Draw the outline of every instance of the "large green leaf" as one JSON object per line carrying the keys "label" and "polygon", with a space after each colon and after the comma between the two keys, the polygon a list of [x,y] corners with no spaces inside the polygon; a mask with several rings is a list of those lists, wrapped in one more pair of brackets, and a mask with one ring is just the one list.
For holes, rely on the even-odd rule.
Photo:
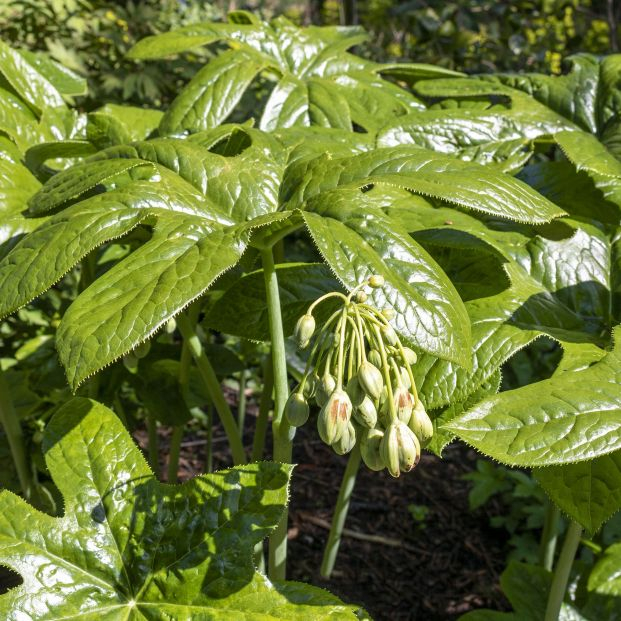
{"label": "large green leaf", "polygon": [[396,313],[393,327],[419,348],[440,357],[468,366],[470,359],[470,324],[462,302],[450,281],[429,255],[398,225],[360,191],[343,189],[319,194],[307,202],[303,216],[314,243],[333,271],[349,290],[373,274],[382,274],[386,280],[386,285],[370,294],[374,304],[378,308],[391,307]]}
{"label": "large green leaf", "polygon": [[257,74],[265,67],[265,61],[260,57],[245,50],[230,50],[217,57],[200,70],[181,93],[173,102],[164,115],[160,124],[160,129],[163,133],[168,134],[186,130],[198,131],[215,127],[227,118]]}
{"label": "large green leaf", "polygon": [[248,235],[247,227],[214,227],[202,218],[176,214],[174,218],[160,220],[150,241],[101,276],[81,294],[66,312],[58,330],[58,350],[70,383],[74,388],[90,375],[112,362],[149,337],[172,317],[208,289],[215,279],[238,262],[246,246]]}
{"label": "large green leaf", "polygon": [[[225,40],[232,49],[220,52],[193,79],[174,101],[162,121],[161,130],[168,133],[186,129],[192,132],[217,125],[231,113],[256,77],[260,75],[263,85],[272,92],[263,105],[250,112],[266,130],[297,125],[317,124],[321,126],[350,128],[352,120],[365,129],[378,127],[409,111],[423,107],[419,100],[408,91],[381,77],[382,68],[388,75],[395,71],[393,65],[380,65],[348,53],[347,49],[366,40],[367,36],[360,27],[316,27],[298,28],[282,16],[268,23],[238,12],[229,15],[230,24],[205,23],[189,26],[176,31],[144,39],[131,50],[130,55],[135,58],[156,58]],[[404,69],[412,76],[418,72],[421,79],[448,73],[428,66],[411,65]]]}
{"label": "large green leaf", "polygon": [[10,246],[16,242],[18,237],[32,230],[38,225],[23,215],[26,209],[28,199],[39,189],[40,184],[29,171],[26,167],[22,165],[17,154],[12,154],[7,151],[0,151],[0,242],[1,254],[7,251]]}
{"label": "large green leaf", "polygon": [[568,129],[574,129],[573,125],[556,114],[550,120],[520,109],[497,112],[467,110],[435,110],[412,113],[389,126],[382,128],[378,136],[378,145],[387,147],[408,144],[413,144],[439,152],[455,155],[464,160],[477,162],[483,164],[499,164],[504,171],[516,169],[526,162],[532,155],[532,143],[536,138]]}
{"label": "large green leaf", "polygon": [[15,93],[38,113],[47,107],[63,106],[64,102],[61,94],[48,78],[43,75],[27,58],[18,51],[13,49],[7,44],[0,40],[0,72],[6,82]]}
{"label": "large green leaf", "polygon": [[323,590],[297,583],[270,583],[252,564],[252,548],[276,526],[287,500],[287,488],[291,467],[282,464],[258,463],[195,478],[179,487],[158,483],[118,418],[110,410],[91,400],[75,398],[60,409],[48,426],[43,443],[48,468],[64,499],[64,517],[57,518],[42,514],[8,491],[0,493],[0,560],[21,574],[25,583],[0,597],[0,613],[8,621],[30,618],[42,621],[60,619],[123,621],[146,619],[246,620],[275,619],[355,619],[354,610]]}
{"label": "large green leaf", "polygon": [[[463,401],[484,382],[514,353],[542,334],[570,343],[588,342],[601,345],[606,342],[607,325],[615,319],[610,314],[611,277],[615,269],[611,242],[599,228],[567,219],[545,226],[529,227],[443,207],[435,207],[428,202],[392,194],[383,209],[431,253],[450,276],[464,298],[472,329],[471,369],[467,370],[432,356],[421,355],[414,369],[417,381],[428,407],[435,409],[456,401]],[[446,248],[454,250],[450,255],[455,266],[445,260]],[[366,193],[365,197],[372,197],[376,189]]]}
{"label": "large green leaf", "polygon": [[614,514],[621,509],[621,451],[618,450],[608,455],[603,455],[588,461],[558,466],[552,466],[534,470],[535,478],[554,502],[567,514],[591,533],[595,532]]}
{"label": "large green leaf", "polygon": [[510,465],[539,466],[577,462],[612,453],[621,448],[621,342],[621,330],[617,327],[614,332],[615,346],[602,360],[583,370],[563,373],[543,381],[503,393],[485,400],[447,425],[450,430],[482,452]]}
{"label": "large green leaf", "polygon": [[309,161],[302,161],[288,169],[280,196],[289,208],[300,207],[312,196],[341,186],[363,188],[375,185],[404,188],[418,194],[444,200],[450,203],[478,211],[522,222],[545,223],[566,213],[523,183],[507,175],[492,172],[477,164],[462,162],[451,157],[424,149],[410,146],[378,149],[350,157],[334,158],[327,156]]}

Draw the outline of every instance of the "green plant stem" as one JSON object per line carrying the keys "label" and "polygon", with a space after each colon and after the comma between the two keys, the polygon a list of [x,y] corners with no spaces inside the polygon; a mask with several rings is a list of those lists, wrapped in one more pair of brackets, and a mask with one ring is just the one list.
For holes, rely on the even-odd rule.
{"label": "green plant stem", "polygon": [[173,484],[177,483],[178,478],[177,476],[181,443],[183,438],[185,427],[184,425],[178,425],[173,428],[170,444],[168,468],[168,478],[167,476],[168,483]]}
{"label": "green plant stem", "polygon": [[242,440],[243,442],[243,434],[245,421],[246,407],[246,388],[248,373],[246,369],[240,372],[239,383],[238,417],[237,423]]}
{"label": "green plant stem", "polygon": [[[289,395],[285,347],[278,282],[271,248],[261,252],[265,283],[272,350],[275,400],[272,428],[273,432],[273,456],[275,461],[287,464],[291,462],[292,450],[292,442],[289,435],[290,427],[283,415],[285,405]],[[286,575],[287,536],[288,524],[288,512],[286,508],[278,525],[270,538],[269,555],[269,576],[271,580],[284,580]]]}
{"label": "green plant stem", "polygon": [[544,621],[558,621],[571,569],[579,543],[582,531],[582,527],[574,521],[570,521],[559,558],[555,567],[553,579],[548,598]]}
{"label": "green plant stem", "polygon": [[33,482],[31,473],[26,456],[25,444],[20,421],[11,398],[9,388],[4,373],[0,370],[0,420],[5,432],[19,480],[22,493],[27,500],[31,498],[33,491]]}
{"label": "green plant stem", "polygon": [[342,480],[327,542],[324,551],[320,572],[322,577],[327,579],[331,576],[337,556],[344,527],[361,459],[359,443],[357,442],[350,454]]}
{"label": "green plant stem", "polygon": [[147,412],[147,420],[146,418],[148,437],[148,459],[151,467],[156,476],[159,476],[159,445],[157,431],[157,421],[151,412]]}
{"label": "green plant stem", "polygon": [[263,369],[263,386],[259,406],[259,415],[256,422],[254,435],[251,462],[260,461],[263,457],[269,413],[272,408],[273,398],[274,378],[272,360],[271,354],[268,354],[264,362]]}
{"label": "green plant stem", "polygon": [[548,571],[552,571],[558,535],[559,515],[559,511],[555,504],[549,500],[546,499],[544,519],[544,525],[541,538],[539,554],[540,556],[540,564]]}
{"label": "green plant stem", "polygon": [[210,403],[207,408],[207,434],[206,438],[205,461],[206,462],[205,469],[207,473],[211,473],[213,470],[213,418],[214,406]]}
{"label": "green plant stem", "polygon": [[177,324],[183,337],[187,342],[201,377],[223,425],[231,450],[234,463],[238,465],[246,462],[246,457],[237,426],[233,415],[223,395],[220,384],[209,360],[205,354],[201,343],[189,318],[182,313],[177,318]]}

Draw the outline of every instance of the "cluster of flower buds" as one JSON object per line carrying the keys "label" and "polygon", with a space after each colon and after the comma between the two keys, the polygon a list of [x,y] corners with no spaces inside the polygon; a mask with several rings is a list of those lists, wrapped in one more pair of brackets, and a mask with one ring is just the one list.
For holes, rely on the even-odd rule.
{"label": "cluster of flower buds", "polygon": [[[417,358],[415,352],[403,344],[389,321],[395,316],[392,309],[378,310],[369,303],[364,287],[381,288],[384,284],[384,277],[375,274],[347,295],[337,292],[326,294],[311,304],[296,326],[294,336],[300,349],[311,348],[304,374],[300,383],[290,396],[285,411],[289,423],[297,428],[309,419],[309,400],[314,399],[320,410],[317,423],[320,437],[339,454],[349,453],[358,442],[364,463],[372,470],[387,469],[394,478],[412,469],[419,462],[421,450],[431,439],[434,427],[417,394],[412,368]],[[337,297],[344,302],[318,330],[312,311],[324,300]]]}

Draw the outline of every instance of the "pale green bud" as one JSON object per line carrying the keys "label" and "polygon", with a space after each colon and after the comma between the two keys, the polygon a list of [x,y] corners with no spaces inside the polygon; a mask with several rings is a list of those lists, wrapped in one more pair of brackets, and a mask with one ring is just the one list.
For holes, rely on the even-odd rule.
{"label": "pale green bud", "polygon": [[333,449],[337,454],[342,455],[349,453],[354,447],[356,443],[356,431],[354,426],[350,421],[339,439],[331,445]]}
{"label": "pale green bud", "polygon": [[362,303],[366,302],[368,298],[368,294],[364,291],[363,290],[359,290],[354,294],[354,298],[357,303]]}
{"label": "pale green bud", "polygon": [[167,322],[165,326],[165,332],[168,334],[172,334],[175,332],[177,325],[176,321],[173,317],[167,321]]}
{"label": "pale green bud", "polygon": [[315,395],[315,399],[318,406],[323,407],[328,400],[330,396],[334,391],[336,387],[336,379],[330,374],[324,374],[324,375],[317,385]]}
{"label": "pale green bud", "polygon": [[380,352],[375,349],[371,349],[369,352],[367,357],[370,363],[374,365],[375,367],[380,368],[382,367],[382,360]]}
{"label": "pale green bud", "polygon": [[308,399],[310,399],[314,396],[319,379],[316,374],[308,374],[305,379],[304,383],[303,392],[304,396]]}
{"label": "pale green bud", "polygon": [[388,343],[393,346],[397,344],[398,340],[397,334],[392,326],[388,325],[383,325],[381,328],[381,332],[384,339]]}
{"label": "pale green bud", "polygon": [[361,457],[367,467],[372,470],[379,471],[383,469],[385,465],[380,453],[380,448],[381,442],[384,436],[383,432],[377,429],[371,429],[366,432],[362,432],[360,445]]}
{"label": "pale green bud", "polygon": [[397,415],[400,421],[407,424],[410,419],[414,406],[415,400],[414,396],[403,386],[398,386],[394,391],[394,402]]}
{"label": "pale green bud", "polygon": [[296,392],[291,393],[285,405],[285,414],[290,425],[297,427],[304,425],[307,421],[309,416],[309,405],[304,395],[296,391]]}
{"label": "pale green bud", "polygon": [[385,278],[381,275],[376,274],[371,276],[370,276],[368,280],[368,285],[373,288],[379,288],[385,285]]}
{"label": "pale green bud", "polygon": [[380,454],[390,473],[394,477],[398,477],[401,473],[410,471],[418,462],[420,458],[420,445],[417,438],[407,425],[398,420],[389,425],[380,444]]}
{"label": "pale green bud", "polygon": [[343,389],[335,389],[321,410],[318,417],[318,429],[321,439],[327,444],[331,445],[338,440],[345,431],[350,421],[352,410],[352,405],[348,395]]}
{"label": "pale green bud", "polygon": [[391,308],[385,308],[380,311],[383,316],[389,321],[393,319],[396,315],[396,312]]}
{"label": "pale green bud", "polygon": [[145,341],[137,346],[132,353],[137,359],[141,359],[147,356],[151,349],[151,345],[149,341]]}
{"label": "pale green bud", "polygon": [[411,366],[416,364],[417,360],[417,355],[412,349],[408,347],[404,347],[403,350],[404,357],[407,364]]}
{"label": "pale green bud", "polygon": [[353,407],[358,407],[362,403],[366,396],[365,392],[361,386],[356,376],[353,376],[347,384],[346,390],[351,400]]}
{"label": "pale green bud", "polygon": [[362,426],[370,429],[376,426],[378,417],[377,410],[371,399],[367,396],[365,396],[362,402],[356,407],[354,407],[353,418]]}
{"label": "pale green bud", "polygon": [[419,398],[418,399],[413,410],[407,425],[416,436],[423,447],[429,443],[433,436],[433,424]]}
{"label": "pale green bud", "polygon": [[314,317],[308,313],[298,319],[294,331],[294,338],[299,349],[303,349],[308,346],[310,340],[314,333],[316,325]]}
{"label": "pale green bud", "polygon": [[411,387],[411,382],[410,375],[407,370],[404,366],[400,366],[399,369],[400,378],[401,382],[400,382],[405,388],[410,389]]}
{"label": "pale green bud", "polygon": [[359,382],[363,389],[371,398],[376,399],[380,397],[383,385],[382,375],[378,368],[368,361],[363,361],[359,368],[357,376]]}

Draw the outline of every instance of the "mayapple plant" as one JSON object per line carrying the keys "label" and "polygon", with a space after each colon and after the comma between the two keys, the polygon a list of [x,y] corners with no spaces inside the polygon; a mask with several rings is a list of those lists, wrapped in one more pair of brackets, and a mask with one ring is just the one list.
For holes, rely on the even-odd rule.
{"label": "mayapple plant", "polygon": [[[152,38],[134,48],[134,58],[154,58],[220,42],[212,58],[164,113],[109,106],[86,116],[70,109],[70,98],[80,84],[50,64],[0,46],[2,128],[0,178],[4,195],[0,267],[0,314],[8,317],[51,289],[78,265],[81,276],[41,335],[55,344],[71,388],[112,403],[123,416],[122,392],[130,390],[150,419],[157,406],[149,393],[161,384],[180,406],[172,421],[177,455],[189,409],[185,400],[195,379],[220,416],[237,469],[215,478],[228,480],[214,502],[249,491],[263,467],[250,466],[240,430],[219,385],[223,370],[210,351],[209,330],[271,344],[271,362],[264,376],[265,406],[258,421],[251,461],[260,461],[271,408],[275,462],[291,463],[294,429],[309,420],[313,400],[317,404],[319,437],[348,459],[322,566],[323,575],[331,574],[359,464],[397,476],[413,468],[424,446],[438,454],[455,436],[508,465],[534,468],[538,482],[572,522],[557,562],[554,539],[544,534],[545,616],[551,621],[570,605],[562,602],[582,527],[594,532],[620,508],[621,469],[620,314],[617,296],[621,190],[621,56],[574,58],[566,76],[465,76],[422,65],[377,65],[346,51],[365,36],[359,29],[298,29],[281,17],[267,25],[248,13],[234,12],[227,24],[200,24]],[[89,400],[88,426],[53,417],[45,445],[51,473],[64,495],[82,504],[75,520],[40,517],[11,496],[2,496],[6,512],[23,510],[28,523],[9,518],[4,531],[17,534],[12,565],[25,572],[33,557],[31,539],[49,537],[55,555],[97,570],[97,586],[85,580],[65,609],[49,613],[70,616],[84,600],[113,601],[117,614],[134,615],[128,589],[146,590],[153,599],[140,604],[157,612],[154,582],[165,584],[171,599],[180,598],[173,575],[142,576],[141,557],[181,552],[175,546],[212,546],[209,529],[184,531],[208,503],[204,480],[179,492],[157,485],[120,433],[105,435],[111,415]],[[563,359],[551,378],[498,394],[501,365],[542,334],[556,339],[564,350]],[[135,515],[145,519],[146,539],[161,535],[166,549],[132,549],[105,569],[84,556],[105,526],[107,552]],[[26,497],[32,485],[19,412],[13,405],[9,383],[0,380],[0,410]],[[287,523],[284,480],[262,534],[270,533],[270,584],[281,584],[285,571]],[[601,600],[612,611],[621,589],[612,577],[621,556],[616,548],[602,556],[588,582],[592,612]],[[280,600],[250,565],[250,550],[261,538],[245,535],[243,575],[271,596],[246,615]],[[289,397],[289,375],[297,373],[284,341],[291,333],[308,356],[297,387]],[[313,241],[321,263],[288,262],[291,236]],[[269,88],[269,98],[248,112],[241,99],[255,79]],[[62,592],[64,572],[37,573],[44,594]],[[3,601],[9,619],[31,613],[18,591]],[[82,486],[63,457],[72,452],[93,481]],[[67,523],[75,528],[77,544],[64,549],[54,537]],[[175,508],[192,496],[190,512],[152,511],[153,507]],[[214,600],[194,582],[196,600],[210,606]],[[132,469],[150,481],[140,493]],[[282,587],[296,603],[305,591]],[[212,566],[224,567],[230,560],[225,551]],[[240,530],[212,533],[239,538]],[[169,541],[168,530],[186,535]]]}

